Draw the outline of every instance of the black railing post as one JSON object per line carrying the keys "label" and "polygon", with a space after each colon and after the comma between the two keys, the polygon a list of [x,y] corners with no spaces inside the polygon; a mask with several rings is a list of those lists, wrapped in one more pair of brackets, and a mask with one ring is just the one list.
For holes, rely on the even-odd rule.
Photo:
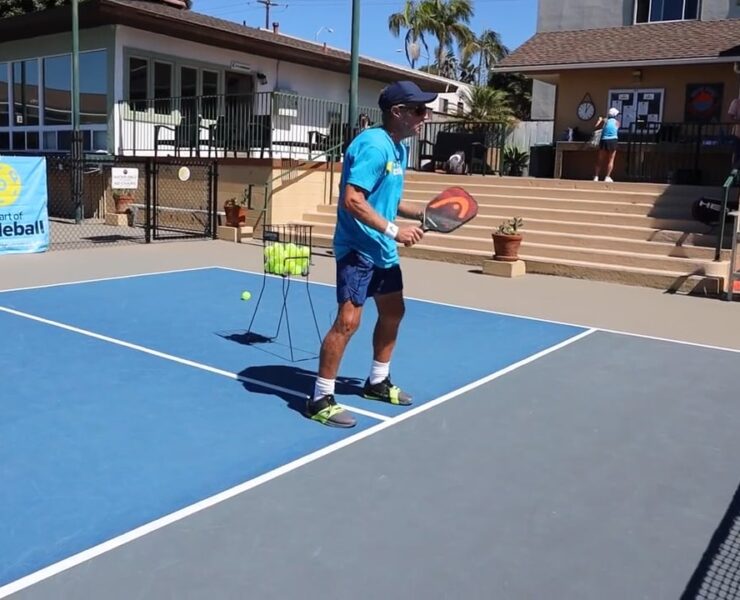
{"label": "black railing post", "polygon": [[72,132],[71,153],[73,168],[72,194],[75,211],[75,224],[81,224],[84,219],[83,196],[83,131],[77,130]]}
{"label": "black railing post", "polygon": [[212,239],[217,239],[218,235],[217,233],[218,225],[218,176],[219,178],[218,169],[218,161],[214,160],[211,164],[210,178],[211,184],[211,219]]}
{"label": "black railing post", "polygon": [[149,157],[145,159],[145,214],[144,219],[145,243],[151,243],[151,222],[152,190],[152,181],[153,175],[152,162],[153,158]]}

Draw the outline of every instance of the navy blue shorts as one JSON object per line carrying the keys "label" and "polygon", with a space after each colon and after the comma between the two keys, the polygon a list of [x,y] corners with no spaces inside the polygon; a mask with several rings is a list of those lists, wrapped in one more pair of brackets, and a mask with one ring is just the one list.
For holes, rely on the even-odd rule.
{"label": "navy blue shorts", "polygon": [[362,306],[367,299],[373,296],[403,291],[402,273],[399,265],[395,265],[389,268],[376,267],[371,261],[355,251],[351,251],[337,261],[337,302],[341,304],[349,300],[356,306]]}

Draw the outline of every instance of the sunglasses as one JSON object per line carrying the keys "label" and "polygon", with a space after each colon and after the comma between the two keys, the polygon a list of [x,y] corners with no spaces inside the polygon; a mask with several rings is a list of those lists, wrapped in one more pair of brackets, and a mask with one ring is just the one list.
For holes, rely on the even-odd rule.
{"label": "sunglasses", "polygon": [[400,104],[399,107],[407,110],[417,116],[423,116],[427,114],[428,108],[424,105],[420,104],[414,105],[406,105]]}

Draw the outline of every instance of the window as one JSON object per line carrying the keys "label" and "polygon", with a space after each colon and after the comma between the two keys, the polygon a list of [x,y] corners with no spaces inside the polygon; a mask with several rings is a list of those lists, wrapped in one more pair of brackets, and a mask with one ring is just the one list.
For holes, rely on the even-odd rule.
{"label": "window", "polygon": [[60,125],[70,125],[72,121],[71,67],[71,54],[43,59],[44,79],[44,124],[49,126]]}
{"label": "window", "polygon": [[609,91],[609,107],[616,107],[620,112],[620,129],[625,130],[631,129],[636,122],[639,130],[655,122],[654,129],[662,120],[664,89],[617,89]]}
{"label": "window", "polygon": [[30,126],[39,125],[39,68],[37,59],[31,59],[12,63],[12,80],[14,104],[14,124],[18,126]]}
{"label": "window", "polygon": [[[0,63],[0,127],[7,127],[9,124],[10,113],[9,100],[9,90],[8,67],[8,63]],[[5,149],[5,146],[2,145],[2,141],[0,141],[0,149]]]}
{"label": "window", "polygon": [[108,82],[107,51],[103,50],[80,53],[79,63],[80,91],[80,125],[107,124],[107,106],[108,98],[107,94]]}
{"label": "window", "polygon": [[154,105],[155,113],[162,114],[170,114],[172,111],[172,104],[171,99],[173,95],[172,82],[172,65],[167,63],[154,62]]}
{"label": "window", "polygon": [[210,119],[215,119],[218,115],[218,72],[202,71],[202,89],[203,101],[202,108],[204,117]]}
{"label": "window", "polygon": [[133,57],[129,58],[129,106],[132,110],[143,111],[147,111],[148,71],[148,61],[144,59]]}
{"label": "window", "polygon": [[635,23],[657,22],[666,21],[689,20],[697,19],[699,15],[699,0],[636,0],[635,7]]}
{"label": "window", "polygon": [[189,67],[181,67],[180,72],[180,110],[184,118],[189,119],[198,114],[198,75],[197,69]]}

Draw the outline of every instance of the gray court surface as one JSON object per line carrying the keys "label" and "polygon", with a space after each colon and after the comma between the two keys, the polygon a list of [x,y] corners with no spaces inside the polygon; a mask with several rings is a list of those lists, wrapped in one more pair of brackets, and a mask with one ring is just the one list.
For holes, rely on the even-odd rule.
{"label": "gray court surface", "polygon": [[[673,599],[695,597],[724,576],[740,578],[740,557],[724,557],[728,576],[711,571],[716,557],[736,542],[727,535],[737,513],[733,499],[740,480],[740,406],[736,384],[739,353],[598,331],[480,387],[387,428],[237,496],[52,577],[12,596],[16,600],[69,599],[397,599]],[[699,595],[703,598],[737,597],[728,583],[729,595]]]}

